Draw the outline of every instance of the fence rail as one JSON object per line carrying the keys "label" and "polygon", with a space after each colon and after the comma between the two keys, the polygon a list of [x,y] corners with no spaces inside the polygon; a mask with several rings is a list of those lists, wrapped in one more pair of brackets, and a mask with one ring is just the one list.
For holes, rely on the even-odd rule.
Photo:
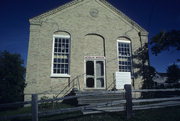
{"label": "fence rail", "polygon": [[10,116],[4,116],[0,117],[0,120],[4,121],[5,120],[9,120],[17,118],[29,117],[33,115],[30,113],[26,113],[24,114],[18,114]]}
{"label": "fence rail", "polygon": [[31,101],[26,101],[24,102],[20,102],[10,103],[4,104],[0,104],[0,108],[5,107],[13,107],[18,105],[19,106],[27,104],[31,104]]}
{"label": "fence rail", "polygon": [[133,110],[144,110],[149,109],[162,108],[174,106],[179,106],[180,104],[180,102],[177,102],[174,101],[170,102],[166,102],[153,104],[141,105],[133,106]]}
{"label": "fence rail", "polygon": [[[2,116],[1,115],[0,120],[6,120],[16,118],[24,117],[28,117],[32,116],[32,121],[38,121],[38,117],[48,116],[58,114],[67,113],[76,111],[93,110],[97,112],[105,111],[105,109],[110,112],[117,111],[126,111],[126,114],[127,118],[131,118],[132,116],[132,111],[135,110],[144,110],[149,109],[162,108],[172,106],[179,106],[180,104],[180,96],[176,97],[166,98],[161,98],[141,99],[132,99],[132,92],[141,92],[139,93],[146,92],[165,92],[172,91],[170,92],[176,91],[180,91],[180,89],[153,89],[135,90],[131,90],[131,85],[127,85],[126,87],[125,85],[125,90],[117,91],[111,91],[107,92],[107,91],[98,92],[91,94],[85,93],[87,94],[78,94],[78,96],[70,96],[52,99],[42,100],[38,100],[37,94],[33,95],[32,96],[32,101],[19,102],[7,104],[1,104],[0,107],[10,107],[23,105],[27,104],[31,104],[32,108],[32,113],[20,114],[12,116]],[[125,99],[113,101],[109,101],[102,103],[95,104],[86,106],[82,106],[71,108],[60,109],[45,111],[38,111],[38,104],[46,103],[50,102],[66,100],[71,99],[84,97],[89,96],[96,96],[110,94],[118,94],[121,93],[125,93]],[[121,104],[126,105],[113,108],[110,108],[110,107]],[[144,103],[151,103],[149,104],[142,104]]]}
{"label": "fence rail", "polygon": [[136,90],[132,90],[132,92],[167,92],[176,91],[180,91],[180,89],[176,88],[172,89],[148,89]]}
{"label": "fence rail", "polygon": [[174,97],[170,98],[160,98],[146,99],[133,99],[132,102],[135,103],[149,102],[156,102],[165,101],[169,101],[180,100],[180,97]]}

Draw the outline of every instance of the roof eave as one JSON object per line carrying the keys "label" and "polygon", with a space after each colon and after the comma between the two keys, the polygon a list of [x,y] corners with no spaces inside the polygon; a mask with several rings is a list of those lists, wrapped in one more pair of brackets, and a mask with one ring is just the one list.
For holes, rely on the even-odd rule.
{"label": "roof eave", "polygon": [[50,10],[44,13],[29,19],[30,24],[37,24],[42,23],[39,21],[43,18],[58,12],[64,9],[74,5],[80,2],[85,1],[83,0],[72,0],[72,1],[58,7]]}
{"label": "roof eave", "polygon": [[141,35],[145,35],[144,36],[146,35],[146,37],[149,33],[143,28],[141,26],[131,19],[126,15],[122,12],[116,8],[111,4],[105,0],[99,0],[99,1],[108,7],[113,11],[119,15],[121,16],[132,25],[133,25],[140,30]]}
{"label": "roof eave", "polygon": [[[54,9],[50,10],[49,11],[39,15],[30,19],[29,20],[30,24],[39,24],[37,25],[41,24],[41,19],[48,16],[56,13],[64,9],[77,4],[85,0],[72,0],[72,1],[65,4]],[[127,16],[122,12],[116,8],[108,2],[105,0],[98,0],[102,3],[116,13],[121,16],[132,25],[133,25],[140,31],[141,35],[147,36],[148,34],[148,32],[138,24]]]}

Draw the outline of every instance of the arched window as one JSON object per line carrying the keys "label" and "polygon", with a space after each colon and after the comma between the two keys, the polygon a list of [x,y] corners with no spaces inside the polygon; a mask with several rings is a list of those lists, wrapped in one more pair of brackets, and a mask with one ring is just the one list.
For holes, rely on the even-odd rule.
{"label": "arched window", "polygon": [[52,59],[52,63],[51,76],[58,77],[68,77],[70,76],[69,73],[70,51],[70,35],[64,34],[56,34],[54,35],[53,36],[53,44]]}
{"label": "arched window", "polygon": [[131,41],[122,39],[118,39],[117,42],[118,59],[119,71],[120,72],[132,72],[132,61],[131,54],[132,56],[131,51]]}

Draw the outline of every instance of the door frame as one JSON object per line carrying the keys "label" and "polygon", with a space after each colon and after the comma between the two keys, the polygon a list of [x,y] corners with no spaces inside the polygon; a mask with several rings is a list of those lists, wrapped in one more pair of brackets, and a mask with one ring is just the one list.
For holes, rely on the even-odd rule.
{"label": "door frame", "polygon": [[[91,90],[102,89],[106,89],[106,72],[105,74],[106,70],[105,64],[106,66],[105,61],[106,63],[105,58],[104,56],[85,56],[84,59],[84,89],[89,90],[87,89]],[[86,76],[87,78],[86,73],[86,62],[89,61],[95,61],[93,62],[99,61],[103,61],[104,71],[103,69],[104,73],[104,87],[100,88],[97,88],[96,83],[96,68],[94,68],[94,78],[95,76],[94,83],[94,87],[92,88],[87,87],[86,82]],[[95,64],[94,62],[94,67],[96,67]]]}

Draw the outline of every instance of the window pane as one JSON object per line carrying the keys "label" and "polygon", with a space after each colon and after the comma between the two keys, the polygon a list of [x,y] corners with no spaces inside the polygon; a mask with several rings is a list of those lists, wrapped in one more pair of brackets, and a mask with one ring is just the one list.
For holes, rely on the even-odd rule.
{"label": "window pane", "polygon": [[68,73],[68,69],[65,69],[65,73]]}
{"label": "window pane", "polygon": [[87,78],[86,82],[86,86],[89,88],[93,88],[94,86],[94,78]]}
{"label": "window pane", "polygon": [[57,64],[54,64],[54,68],[57,68]]}
{"label": "window pane", "polygon": [[69,43],[69,39],[66,39],[66,43]]}
{"label": "window pane", "polygon": [[55,37],[55,43],[59,42],[58,41],[57,37],[56,39]]}
{"label": "window pane", "polygon": [[94,75],[94,62],[92,61],[87,61],[86,64],[86,74],[89,75]]}
{"label": "window pane", "polygon": [[68,63],[68,59],[65,59],[65,63]]}
{"label": "window pane", "polygon": [[55,59],[54,57],[54,63],[58,62],[57,61],[56,57]]}
{"label": "window pane", "polygon": [[56,73],[56,69],[53,69],[53,73]]}
{"label": "window pane", "polygon": [[97,78],[96,80],[96,84],[97,88],[100,88],[104,87],[104,79],[102,78]]}
{"label": "window pane", "polygon": [[58,68],[57,73],[60,73],[60,69],[59,70]]}
{"label": "window pane", "polygon": [[105,75],[104,74],[104,66],[103,61],[97,61],[96,64],[96,75],[97,77]]}
{"label": "window pane", "polygon": [[65,43],[65,39],[62,39],[62,43]]}
{"label": "window pane", "polygon": [[55,47],[54,52],[57,52],[59,50],[56,48]]}

